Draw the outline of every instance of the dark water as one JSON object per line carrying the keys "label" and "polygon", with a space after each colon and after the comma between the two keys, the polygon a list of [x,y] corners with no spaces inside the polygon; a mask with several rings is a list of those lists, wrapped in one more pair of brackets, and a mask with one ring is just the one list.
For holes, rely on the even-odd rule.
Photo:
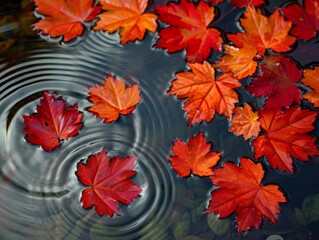
{"label": "dark water", "polygon": [[[43,40],[29,28],[34,21],[29,1],[13,1],[2,6],[0,17],[12,17],[11,21],[3,21],[0,27],[1,41],[12,40],[6,50],[2,48],[0,60],[0,128],[0,233],[1,239],[153,239],[192,239],[196,240],[221,239],[265,239],[269,240],[292,239],[319,239],[318,220],[310,221],[302,224],[296,213],[310,195],[319,194],[319,161],[316,157],[306,164],[295,161],[296,174],[292,176],[276,171],[268,171],[263,183],[278,183],[287,195],[288,203],[281,205],[283,211],[276,226],[265,221],[259,230],[251,230],[242,237],[237,235],[233,216],[221,221],[212,215],[208,216],[202,213],[207,204],[212,187],[209,180],[195,177],[183,179],[176,176],[168,161],[171,145],[176,137],[185,141],[201,130],[214,145],[214,150],[223,152],[222,161],[236,162],[240,156],[253,157],[250,143],[227,132],[228,123],[225,118],[218,116],[210,123],[188,127],[184,112],[181,110],[182,102],[165,94],[175,73],[187,69],[183,52],[169,55],[162,50],[153,50],[156,35],[148,34],[143,41],[120,46],[117,34],[110,35],[104,32],[86,32],[86,38],[71,46],[62,46],[55,42]],[[104,146],[112,156],[120,154],[122,156],[137,155],[137,174],[134,181],[144,189],[141,196],[128,206],[121,206],[121,215],[113,218],[107,217],[100,217],[92,210],[84,210],[79,200],[83,187],[78,181],[74,173],[78,162],[93,153],[100,151]],[[62,146],[48,153],[37,147],[26,142],[22,130],[24,126],[22,115],[34,112],[43,91],[51,91],[63,96],[69,104],[78,103],[80,110],[84,112],[84,126],[78,135],[64,142]],[[116,122],[109,124],[103,124],[101,119],[97,119],[85,110],[91,104],[86,100],[88,87],[103,83],[106,74],[113,74],[125,80],[127,84],[138,83],[141,90],[142,100],[131,116],[123,116]],[[319,62],[318,37],[310,42],[300,42],[290,54],[303,67]],[[228,32],[236,32],[238,25],[237,21],[243,9],[232,9],[227,1],[219,6],[219,21],[212,25]],[[238,89],[243,98],[252,98],[244,89]],[[274,4],[270,4],[266,9],[273,12]],[[214,61],[219,54],[213,53],[210,60]],[[285,1],[276,1],[276,6],[281,6]]]}

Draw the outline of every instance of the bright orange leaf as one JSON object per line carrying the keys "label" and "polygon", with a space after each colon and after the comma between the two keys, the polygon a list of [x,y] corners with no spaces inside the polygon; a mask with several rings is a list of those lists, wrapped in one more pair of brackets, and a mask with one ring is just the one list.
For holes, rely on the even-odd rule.
{"label": "bright orange leaf", "polygon": [[108,123],[118,119],[120,114],[126,115],[133,111],[141,99],[139,95],[140,91],[137,84],[126,88],[124,81],[117,78],[111,76],[107,76],[104,83],[104,86],[98,86],[89,88],[89,100],[95,104],[87,110],[91,112],[100,118],[104,118],[104,122]]}
{"label": "bright orange leaf", "polygon": [[212,48],[218,51],[222,51],[222,46],[223,40],[220,33],[217,29],[208,27],[215,17],[215,11],[214,7],[209,5],[202,1],[199,2],[197,6],[186,0],[181,0],[180,3],[169,2],[168,6],[162,6],[156,7],[156,11],[159,15],[159,19],[170,26],[159,31],[160,38],[157,42],[156,48],[162,48],[167,49],[169,53],[170,53],[182,50],[186,47],[186,57],[188,62],[201,62],[209,56]]}
{"label": "bright orange leaf", "polygon": [[238,135],[243,135],[245,140],[247,140],[253,136],[257,137],[260,131],[260,125],[258,112],[253,112],[251,107],[250,105],[246,103],[243,107],[236,107],[234,110],[234,115],[232,119],[232,123],[231,127],[229,131],[237,134]]}
{"label": "bright orange leaf", "polygon": [[292,24],[290,21],[285,21],[283,17],[280,15],[278,9],[269,17],[262,15],[261,10],[250,6],[248,6],[243,18],[240,19],[241,26],[245,29],[245,33],[229,34],[227,35],[229,39],[233,42],[235,46],[241,48],[245,45],[255,46],[258,54],[264,54],[266,49],[271,49],[277,52],[285,52],[290,50],[292,45],[295,41],[295,37],[289,36],[288,34],[291,28]]}
{"label": "bright orange leaf", "polygon": [[309,101],[309,102],[314,104],[315,107],[319,107],[319,67],[317,66],[312,70],[310,69],[304,70],[303,74],[304,78],[302,80],[303,83],[308,86],[312,88],[313,90],[303,95],[303,97]]}
{"label": "bright orange leaf", "polygon": [[214,174],[212,167],[214,167],[220,158],[221,153],[211,151],[211,144],[207,143],[205,138],[201,131],[196,137],[190,138],[187,144],[179,140],[175,140],[174,144],[172,148],[173,156],[169,156],[169,160],[173,168],[179,176],[186,177],[190,175],[191,171],[196,175],[201,176],[210,176]]}
{"label": "bright orange leaf", "polygon": [[216,68],[218,68],[223,72],[229,73],[227,72],[229,72],[233,74],[233,76],[239,79],[242,79],[255,73],[257,67],[257,63],[254,60],[255,55],[256,57],[257,52],[256,48],[252,46],[246,46],[246,45],[242,48],[237,48],[229,45],[225,45],[224,47],[225,49],[224,53],[225,53],[216,64],[212,65]]}
{"label": "bright orange leaf", "polygon": [[262,110],[259,112],[261,127],[263,130],[264,134],[257,137],[252,143],[254,147],[255,158],[259,158],[265,155],[267,160],[272,168],[278,168],[291,174],[293,173],[293,168],[291,156],[302,161],[308,161],[308,156],[314,156],[319,154],[318,148],[315,143],[316,138],[306,134],[316,129],[313,125],[318,113],[305,109],[301,109],[298,105],[290,108],[283,113],[281,110],[277,111],[273,109],[266,110]]}
{"label": "bright orange leaf", "polygon": [[146,30],[154,33],[157,29],[157,25],[156,21],[157,17],[155,14],[149,13],[144,13],[147,6],[148,0],[99,0],[103,10],[106,10],[98,16],[100,19],[96,24],[93,30],[104,30],[112,33],[120,29],[119,34],[121,37],[121,44],[125,44],[130,41],[142,40],[145,34]]}
{"label": "bright orange leaf", "polygon": [[171,95],[175,94],[181,99],[188,98],[184,105],[183,110],[187,111],[187,115],[189,119],[189,124],[199,123],[204,120],[207,122],[211,121],[215,114],[215,110],[218,114],[222,114],[229,118],[233,112],[234,104],[238,102],[238,95],[233,89],[240,87],[241,83],[230,74],[223,74],[217,79],[215,79],[215,69],[207,62],[205,60],[203,64],[195,63],[188,65],[192,71],[182,72],[175,75],[177,79],[172,81],[172,85],[167,94]]}
{"label": "bright orange leaf", "polygon": [[206,212],[218,214],[221,218],[225,218],[234,212],[237,216],[236,221],[238,224],[238,232],[239,234],[251,228],[258,228],[262,221],[262,217],[264,217],[272,223],[276,223],[278,219],[278,215],[280,211],[279,203],[287,202],[282,191],[280,191],[279,186],[274,184],[269,184],[264,186],[260,185],[264,175],[264,171],[260,163],[255,164],[254,162],[246,158],[241,158],[240,167],[234,164],[229,162],[224,163],[222,168],[216,169],[214,170],[215,174],[211,178],[214,185],[220,187],[212,192],[211,194],[212,198],[206,211]]}
{"label": "bright orange leaf", "polygon": [[83,22],[95,20],[96,16],[100,11],[100,6],[92,6],[95,2],[92,0],[34,0],[36,7],[36,11],[45,17],[34,25],[36,30],[41,30],[44,34],[48,34],[53,37],[63,36],[63,40],[67,42],[82,34],[84,30]]}

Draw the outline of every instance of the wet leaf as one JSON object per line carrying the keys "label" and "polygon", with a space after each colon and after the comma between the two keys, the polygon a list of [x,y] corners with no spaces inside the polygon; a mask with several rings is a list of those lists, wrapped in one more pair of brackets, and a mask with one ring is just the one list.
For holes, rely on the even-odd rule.
{"label": "wet leaf", "polygon": [[77,168],[76,175],[82,184],[88,187],[82,191],[81,201],[83,204],[83,208],[89,208],[93,206],[98,215],[106,214],[110,216],[114,214],[119,214],[119,202],[126,204],[130,204],[132,200],[138,198],[142,190],[142,189],[130,180],[137,172],[133,170],[135,166],[135,156],[131,157],[125,157],[121,158],[117,156],[111,159],[110,157],[106,155],[105,147],[103,150],[95,155],[90,155],[86,163],[82,161],[78,163]]}
{"label": "wet leaf", "polygon": [[65,102],[62,97],[55,97],[54,95],[47,92],[43,92],[43,97],[40,101],[40,105],[37,106],[37,113],[34,113],[28,116],[27,115],[23,115],[25,127],[23,130],[26,135],[25,139],[29,142],[33,144],[39,145],[46,151],[50,151],[61,145],[60,144],[60,141],[70,138],[76,135],[83,125],[81,121],[83,116],[83,114],[79,112],[77,104],[67,107]]}
{"label": "wet leaf", "polygon": [[235,78],[241,79],[245,78],[254,74],[257,68],[258,63],[254,61],[254,57],[256,56],[257,52],[256,48],[252,46],[246,46],[246,45],[242,48],[237,48],[229,45],[225,45],[224,48],[225,48],[224,55],[214,64],[212,65],[216,68],[218,68],[223,72],[228,73],[228,72],[232,73]]}
{"label": "wet leaf", "polygon": [[291,31],[291,34],[302,40],[309,40],[315,37],[319,28],[319,0],[304,0],[303,7],[296,3],[289,5],[287,7],[281,9],[285,17],[293,23],[294,25]]}
{"label": "wet leaf", "polygon": [[278,168],[283,171],[286,171],[291,174],[293,173],[292,156],[297,159],[303,161],[308,161],[308,156],[313,156],[319,154],[318,148],[315,144],[316,138],[307,134],[315,129],[313,125],[314,122],[318,113],[316,112],[305,109],[301,109],[298,105],[283,112],[280,110],[277,111],[273,109],[269,110],[262,110],[259,112],[261,127],[263,130],[264,134],[257,137],[252,143],[254,147],[255,158],[259,158],[265,155],[267,160],[272,168]]}
{"label": "wet leaf", "polygon": [[303,212],[298,208],[295,208],[294,210],[295,218],[297,219],[298,223],[304,226],[308,225],[307,224],[305,219],[304,216]]}
{"label": "wet leaf", "polygon": [[148,3],[148,0],[99,0],[99,2],[102,6],[102,9],[106,11],[102,13],[98,16],[100,20],[96,24],[93,30],[104,30],[112,33],[118,30],[121,37],[121,44],[123,44],[137,40],[135,39],[142,40],[147,30],[154,33],[157,29],[157,25],[156,21],[157,17],[154,13],[144,13]]}
{"label": "wet leaf", "polygon": [[87,110],[91,112],[95,115],[100,118],[104,118],[104,122],[107,123],[117,120],[121,114],[126,115],[132,112],[141,99],[140,95],[140,91],[136,83],[130,87],[126,87],[124,81],[117,78],[111,76],[107,76],[104,82],[104,86],[96,86],[89,89],[89,99],[94,105]]}
{"label": "wet leaf", "polygon": [[308,100],[308,102],[312,103],[315,107],[319,107],[319,68],[318,66],[313,69],[307,69],[303,71],[303,75],[304,77],[301,81],[306,85],[312,88],[313,90],[303,95],[304,98]]}
{"label": "wet leaf", "polygon": [[191,223],[190,216],[188,212],[185,212],[182,216],[176,223],[174,226],[173,233],[174,236],[176,240],[183,240],[187,235],[190,229]]}
{"label": "wet leaf", "polygon": [[220,187],[211,193],[212,198],[206,211],[210,213],[219,214],[220,218],[225,218],[234,212],[237,216],[236,221],[238,224],[238,233],[240,234],[244,231],[248,230],[253,227],[258,228],[262,221],[262,216],[273,223],[277,222],[280,210],[279,203],[284,203],[286,200],[278,185],[272,184],[262,186],[261,182],[264,175],[264,171],[260,163],[255,164],[254,162],[246,158],[241,158],[240,167],[234,164],[229,162],[224,163],[223,167],[215,170],[215,175],[211,176],[214,186]]}
{"label": "wet leaf", "polygon": [[36,10],[39,14],[43,15],[43,19],[34,24],[34,29],[39,30],[43,33],[49,35],[53,37],[63,36],[63,41],[67,42],[73,39],[82,34],[85,28],[83,24],[86,22],[94,20],[100,11],[100,6],[93,6],[95,1],[91,0],[49,0],[51,1],[43,0],[33,0],[36,6]]}
{"label": "wet leaf", "polygon": [[188,98],[184,105],[183,110],[187,111],[187,115],[189,119],[189,125],[193,125],[195,123],[199,123],[204,120],[209,123],[215,115],[215,110],[218,114],[222,114],[229,118],[230,118],[234,108],[234,104],[238,102],[238,95],[233,89],[240,87],[241,83],[230,74],[224,74],[215,79],[215,69],[206,61],[202,64],[196,63],[187,65],[190,67],[191,71],[179,73],[176,74],[176,80],[172,81],[172,85],[167,94],[171,95],[175,94],[181,99]]}
{"label": "wet leaf", "polygon": [[244,17],[240,19],[240,22],[245,31],[244,33],[230,34],[227,35],[229,39],[233,42],[236,47],[241,48],[245,45],[255,46],[258,54],[264,54],[266,49],[271,49],[277,52],[285,52],[291,50],[291,45],[295,43],[295,38],[288,35],[289,32],[292,25],[291,21],[285,21],[283,17],[280,15],[278,9],[269,17],[262,15],[261,10],[253,7],[249,6],[245,12]]}
{"label": "wet leaf", "polygon": [[209,176],[214,174],[212,167],[216,165],[216,164],[220,158],[221,153],[211,151],[211,144],[207,143],[205,138],[201,132],[192,138],[190,138],[187,144],[179,140],[175,140],[174,144],[172,148],[173,155],[169,156],[169,160],[173,168],[179,176],[185,177],[189,176],[192,171],[194,175],[203,176]]}
{"label": "wet leaf", "polygon": [[252,6],[258,6],[264,3],[264,0],[232,0],[232,2],[235,6],[239,7]]}
{"label": "wet leaf", "polygon": [[181,0],[180,3],[171,2],[166,6],[162,6],[156,7],[156,11],[159,15],[159,20],[169,25],[169,26],[159,31],[160,38],[155,46],[157,48],[167,49],[169,53],[177,52],[186,48],[186,57],[188,62],[201,62],[208,58],[212,48],[220,52],[222,51],[222,46],[223,40],[221,37],[220,33],[217,29],[208,27],[215,17],[215,10],[213,6],[210,6],[201,0],[197,6],[193,3],[186,0]]}
{"label": "wet leaf", "polygon": [[239,135],[243,135],[245,140],[248,140],[249,138],[258,136],[258,135],[260,131],[260,123],[258,119],[259,119],[258,112],[253,112],[251,107],[250,105],[246,103],[243,107],[236,107],[234,110],[234,115],[232,119],[231,127],[229,130],[229,132],[237,133],[235,134]]}
{"label": "wet leaf", "polygon": [[274,108],[286,107],[290,106],[293,102],[300,103],[301,97],[301,90],[297,87],[296,83],[300,81],[302,76],[302,72],[298,69],[296,63],[286,57],[280,55],[276,56],[275,55],[265,56],[263,63],[260,66],[260,74],[253,78],[253,82],[246,88],[251,92],[257,97],[268,97],[265,103],[264,107],[265,109]]}

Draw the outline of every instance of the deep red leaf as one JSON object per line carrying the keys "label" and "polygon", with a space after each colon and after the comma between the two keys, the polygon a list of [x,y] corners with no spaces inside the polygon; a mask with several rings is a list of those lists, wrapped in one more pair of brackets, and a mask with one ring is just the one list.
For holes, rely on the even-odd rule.
{"label": "deep red leaf", "polygon": [[81,122],[83,114],[79,112],[77,108],[77,104],[75,104],[66,108],[66,104],[62,97],[57,98],[53,95],[46,92],[43,92],[43,97],[40,101],[40,105],[37,106],[37,113],[34,113],[28,116],[23,115],[25,127],[23,130],[27,134],[26,139],[30,143],[39,145],[46,151],[50,151],[59,146],[60,146],[60,140],[62,140],[70,138],[77,134],[79,130],[82,126],[82,122]]}

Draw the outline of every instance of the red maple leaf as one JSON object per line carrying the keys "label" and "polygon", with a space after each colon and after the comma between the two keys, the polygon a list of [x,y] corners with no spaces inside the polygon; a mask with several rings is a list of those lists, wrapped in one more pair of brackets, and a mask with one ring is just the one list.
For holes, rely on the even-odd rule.
{"label": "red maple leaf", "polygon": [[258,97],[268,97],[263,108],[270,109],[268,108],[286,107],[290,106],[294,101],[299,104],[301,99],[301,93],[300,89],[296,85],[296,83],[301,80],[302,72],[298,69],[296,64],[288,58],[280,55],[276,56],[275,55],[265,56],[264,61],[260,66],[260,74],[253,78],[253,82],[249,85],[247,89],[251,92]]}
{"label": "red maple leaf", "polygon": [[236,6],[242,8],[240,7],[253,6],[258,6],[264,3],[264,0],[232,0],[232,3]]}
{"label": "red maple leaf", "polygon": [[279,185],[271,184],[263,186],[262,187],[261,182],[264,176],[264,172],[260,163],[255,164],[254,162],[246,158],[241,158],[240,167],[234,164],[229,162],[224,163],[222,168],[215,169],[215,175],[211,176],[212,181],[214,186],[220,187],[211,193],[212,198],[206,211],[205,212],[219,214],[220,218],[225,218],[234,212],[237,216],[236,221],[238,224],[238,233],[240,234],[244,231],[248,230],[253,227],[258,228],[262,221],[262,216],[273,223],[276,223],[278,219],[278,213],[281,211],[278,203],[282,203],[286,202],[285,196],[279,189]]}
{"label": "red maple leaf", "polygon": [[67,42],[82,34],[84,30],[83,22],[91,21],[95,19],[100,10],[100,6],[92,6],[94,2],[93,0],[34,0],[36,7],[36,11],[45,17],[35,24],[35,29],[40,30],[45,34],[49,34],[52,38],[53,37],[63,36],[63,41]]}
{"label": "red maple leaf", "polygon": [[28,116],[23,115],[25,127],[23,130],[27,134],[26,139],[30,143],[39,145],[46,151],[50,151],[59,146],[60,146],[60,140],[62,140],[70,138],[77,134],[79,130],[82,126],[81,122],[83,114],[79,112],[77,108],[77,104],[75,104],[66,108],[66,104],[62,97],[57,98],[53,95],[46,92],[43,92],[43,97],[40,101],[40,105],[37,106],[37,112],[39,113],[34,113]]}
{"label": "red maple leaf", "polygon": [[285,8],[281,9],[285,17],[291,21],[294,25],[291,31],[291,34],[302,40],[309,40],[315,37],[319,28],[319,0],[305,0],[303,7],[298,4],[292,4]]}
{"label": "red maple leaf", "polygon": [[174,155],[169,157],[169,161],[170,161],[173,168],[179,176],[186,177],[190,175],[191,171],[196,175],[201,176],[210,176],[214,174],[212,167],[214,167],[220,158],[221,152],[211,152],[211,144],[207,143],[205,138],[201,131],[196,137],[190,138],[187,144],[179,140],[175,140],[174,144],[172,148]]}
{"label": "red maple leaf", "polygon": [[133,170],[135,166],[135,156],[121,158],[117,156],[111,159],[110,157],[106,155],[106,151],[104,147],[103,150],[95,155],[90,155],[86,163],[82,162],[78,162],[76,175],[81,183],[89,187],[82,191],[81,201],[83,202],[83,208],[89,208],[93,206],[95,207],[95,211],[100,215],[106,214],[112,216],[119,213],[118,207],[120,202],[124,204],[130,204],[132,200],[138,197],[142,190],[143,189],[135,184],[129,179],[137,173]]}
{"label": "red maple leaf", "polygon": [[306,109],[302,109],[298,106],[294,106],[294,107],[287,109],[283,114],[281,110],[277,111],[273,109],[266,110],[262,110],[259,112],[261,127],[264,131],[264,135],[260,135],[253,142],[255,157],[259,158],[265,155],[267,160],[272,168],[278,168],[291,174],[293,173],[293,168],[291,156],[302,161],[308,161],[308,156],[313,156],[319,154],[318,148],[315,144],[316,138],[307,134],[316,128],[312,125],[314,122],[318,113]]}
{"label": "red maple leaf", "polygon": [[130,87],[126,87],[124,81],[114,77],[110,76],[106,76],[104,83],[104,86],[97,86],[89,88],[89,100],[95,104],[88,109],[88,110],[100,118],[104,118],[104,122],[107,123],[117,120],[121,114],[126,115],[133,111],[141,99],[140,94],[139,96],[140,91],[136,83]]}
{"label": "red maple leaf", "polygon": [[291,21],[285,21],[284,17],[280,16],[278,9],[269,17],[263,15],[260,9],[257,9],[249,5],[244,14],[244,17],[240,19],[240,22],[245,31],[244,33],[228,34],[227,37],[233,42],[236,47],[241,48],[245,45],[253,46],[257,49],[257,53],[261,55],[265,53],[266,49],[271,49],[277,52],[285,52],[291,50],[290,46],[295,42],[295,38],[288,35],[292,25]]}
{"label": "red maple leaf", "polygon": [[168,27],[159,31],[160,38],[157,42],[156,48],[162,48],[167,49],[169,53],[179,51],[186,48],[186,57],[188,62],[201,62],[208,57],[212,48],[218,51],[222,51],[222,45],[223,41],[218,30],[208,27],[215,17],[214,7],[209,5],[202,1],[200,1],[197,7],[192,3],[185,0],[181,0],[181,3],[169,3],[168,6],[160,6],[156,7],[156,11],[159,15],[159,19],[163,22],[170,25]]}

